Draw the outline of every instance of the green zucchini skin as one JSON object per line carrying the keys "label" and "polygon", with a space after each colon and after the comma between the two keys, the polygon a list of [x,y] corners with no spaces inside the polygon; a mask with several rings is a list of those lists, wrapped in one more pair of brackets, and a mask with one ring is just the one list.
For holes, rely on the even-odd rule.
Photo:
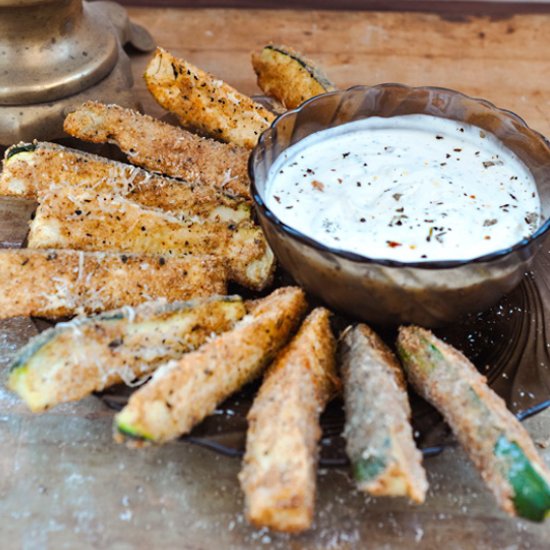
{"label": "green zucchini skin", "polygon": [[356,480],[361,484],[361,483],[373,481],[385,471],[388,465],[387,457],[381,456],[370,456],[367,458],[360,458],[353,462],[353,473]]}
{"label": "green zucchini skin", "polygon": [[257,76],[259,87],[268,95],[274,98],[287,108],[296,108],[305,101],[317,95],[336,90],[334,85],[314,63],[287,46],[271,44],[252,54],[252,64]]}
{"label": "green zucchini skin", "polygon": [[269,44],[263,49],[274,51],[290,58],[306,70],[314,80],[318,82],[326,91],[336,90],[335,86],[321,70],[311,62],[307,60],[291,49],[281,45]]}
{"label": "green zucchini skin", "polygon": [[398,351],[409,380],[415,390],[440,411],[478,470],[502,509],[510,515],[517,516],[533,521],[542,521],[550,514],[550,472],[538,454],[530,437],[518,420],[506,407],[505,402],[487,386],[485,379],[461,353],[437,338],[429,331],[416,327],[401,327],[397,343]]}
{"label": "green zucchini skin", "polygon": [[37,143],[22,143],[11,146],[7,149],[5,153],[5,160],[8,160],[17,155],[24,152],[31,152],[36,151]]}
{"label": "green zucchini skin", "polygon": [[405,496],[417,503],[423,503],[428,486],[425,472],[421,465],[422,455],[415,446],[410,420],[411,411],[405,387],[404,375],[393,353],[367,325],[361,324],[346,330],[340,339],[339,356],[344,387],[344,399],[346,418],[344,433],[347,454],[351,461],[353,474],[359,490],[377,496]]}
{"label": "green zucchini skin", "polygon": [[210,336],[229,329],[246,314],[246,308],[240,297],[232,296],[173,303],[152,302],[133,308],[127,307],[87,318],[77,318],[67,323],[61,323],[30,340],[14,357],[10,366],[7,386],[22,397],[32,411],[40,412],[60,403],[80,399],[91,393],[122,381],[136,379],[149,374],[161,363],[178,358],[202,344]]}
{"label": "green zucchini skin", "polygon": [[532,462],[528,459],[523,450],[515,441],[508,440],[504,434],[497,441],[494,448],[495,457],[500,460],[508,480],[514,490],[514,506],[519,516],[533,521],[540,522],[550,515],[550,485],[540,472],[536,470]]}

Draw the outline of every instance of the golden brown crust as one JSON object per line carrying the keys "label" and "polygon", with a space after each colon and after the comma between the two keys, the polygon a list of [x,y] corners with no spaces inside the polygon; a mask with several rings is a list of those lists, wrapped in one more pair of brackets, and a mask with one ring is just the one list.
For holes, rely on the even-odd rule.
{"label": "golden brown crust", "polygon": [[65,132],[75,137],[96,143],[114,143],[127,155],[130,162],[149,170],[176,177],[236,196],[250,199],[249,179],[247,169],[249,151],[234,144],[227,144],[205,138],[135,111],[115,105],[106,105],[91,101],[85,103],[66,117],[64,124]]}
{"label": "golden brown crust", "polygon": [[176,58],[162,48],[158,48],[148,65],[144,77],[148,89],[159,104],[176,115],[183,126],[197,129],[213,137],[251,149],[255,146],[261,133],[269,127],[275,116],[259,104],[222,81],[183,60]]}
{"label": "golden brown crust", "polygon": [[[204,219],[234,223],[251,219],[250,205],[243,203],[242,199],[231,197],[217,189],[161,176],[133,166],[47,142],[37,142],[33,144],[34,150],[12,155],[4,160],[4,169],[0,177],[0,194],[30,198],[40,197],[59,187],[113,194],[125,197],[144,206],[161,209],[179,216],[199,216]],[[8,149],[6,156],[11,155]]]}
{"label": "golden brown crust", "polygon": [[61,323],[32,339],[18,353],[14,360],[17,367],[12,371],[7,385],[22,397],[33,412],[39,412],[61,403],[82,399],[94,391],[100,391],[112,385],[125,381],[129,383],[152,372],[157,366],[195,349],[213,335],[231,329],[234,324],[246,314],[245,306],[238,297],[217,297],[176,303],[149,302],[133,308],[127,306],[118,310],[113,310],[92,318],[80,317],[68,323]]}
{"label": "golden brown crust", "polygon": [[326,309],[318,308],[309,315],[292,341],[279,355],[268,371],[260,390],[248,415],[249,425],[245,458],[239,478],[245,494],[247,519],[254,525],[287,532],[299,532],[310,528],[313,520],[315,493],[315,482],[318,453],[317,445],[321,434],[318,417],[337,388],[335,368],[335,341],[330,328],[329,318],[330,314]]}
{"label": "golden brown crust", "polygon": [[144,207],[120,196],[96,193],[92,191],[82,191],[68,187],[58,187],[42,196],[34,219],[31,223],[28,241],[30,248],[68,248],[91,251],[111,251],[178,256],[193,254],[199,255],[208,254],[220,258],[228,267],[228,274],[231,279],[253,289],[262,289],[270,283],[274,268],[274,257],[259,226],[251,222],[231,223],[196,221],[196,217],[182,219],[158,209]]}
{"label": "golden brown crust", "polygon": [[[258,375],[290,337],[302,318],[307,304],[302,290],[295,287],[279,288],[261,301],[251,313],[236,325],[234,329],[221,335],[179,360],[165,364],[156,371],[151,381],[134,393],[126,406],[116,417],[116,425],[119,431],[158,442],[165,442],[187,432],[204,418],[215,410],[215,406]],[[117,439],[123,439],[119,432]]]}
{"label": "golden brown crust", "polygon": [[206,256],[200,257],[174,258],[108,253],[81,252],[70,250],[1,249],[0,254],[0,318],[19,316],[61,317],[81,313],[95,313],[124,306],[134,306],[152,299],[166,298],[170,302],[226,293],[226,275],[223,266],[214,258]]}
{"label": "golden brown crust", "polygon": [[313,62],[291,48],[284,46],[271,44],[252,54],[252,64],[257,76],[258,85],[266,94],[273,97],[279,101],[286,107],[290,109],[296,108],[309,98],[337,89]]}

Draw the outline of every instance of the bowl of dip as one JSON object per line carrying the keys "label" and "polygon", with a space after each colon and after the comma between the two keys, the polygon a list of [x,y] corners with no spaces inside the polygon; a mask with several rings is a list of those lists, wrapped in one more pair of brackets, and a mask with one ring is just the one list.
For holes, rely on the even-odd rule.
{"label": "bowl of dip", "polygon": [[249,169],[258,219],[280,264],[300,285],[339,312],[380,325],[415,323],[429,327],[441,326],[490,307],[520,282],[536,253],[544,246],[550,224],[550,143],[515,114],[452,90],[432,87],[409,87],[395,83],[369,87],[361,86],[320,95],[281,115],[261,137],[250,158]]}

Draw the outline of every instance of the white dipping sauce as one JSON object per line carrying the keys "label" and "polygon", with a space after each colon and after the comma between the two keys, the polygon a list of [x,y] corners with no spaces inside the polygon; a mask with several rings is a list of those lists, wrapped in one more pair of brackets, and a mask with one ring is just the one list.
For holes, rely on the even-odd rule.
{"label": "white dipping sauce", "polygon": [[374,258],[404,261],[463,260],[475,258],[513,245],[536,230],[540,222],[541,206],[533,176],[524,164],[494,136],[475,126],[428,115],[407,115],[388,118],[373,117],[315,133],[284,151],[270,169],[265,198],[267,207],[285,224],[325,245]]}

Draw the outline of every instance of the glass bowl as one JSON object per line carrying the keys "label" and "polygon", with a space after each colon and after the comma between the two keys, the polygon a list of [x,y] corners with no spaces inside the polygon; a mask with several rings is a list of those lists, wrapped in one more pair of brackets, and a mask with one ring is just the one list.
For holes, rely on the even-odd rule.
{"label": "glass bowl", "polygon": [[[399,84],[382,84],[375,86],[358,86],[317,96],[307,101],[298,108],[282,114],[262,136],[250,157],[249,166],[253,197],[259,221],[274,252],[283,268],[306,290],[319,298],[336,311],[379,325],[414,323],[427,327],[437,327],[456,321],[468,314],[486,310],[518,284],[547,237],[550,226],[550,143],[514,113],[496,107],[488,101],[472,98],[452,90],[433,87],[410,87]],[[472,260],[446,261],[404,262],[371,258],[324,245],[284,224],[267,208],[265,198],[268,171],[277,157],[287,148],[315,132],[372,116],[390,117],[406,114],[427,114],[469,123],[494,134],[525,163],[534,176],[542,204],[542,219],[536,232],[513,246]]]}

